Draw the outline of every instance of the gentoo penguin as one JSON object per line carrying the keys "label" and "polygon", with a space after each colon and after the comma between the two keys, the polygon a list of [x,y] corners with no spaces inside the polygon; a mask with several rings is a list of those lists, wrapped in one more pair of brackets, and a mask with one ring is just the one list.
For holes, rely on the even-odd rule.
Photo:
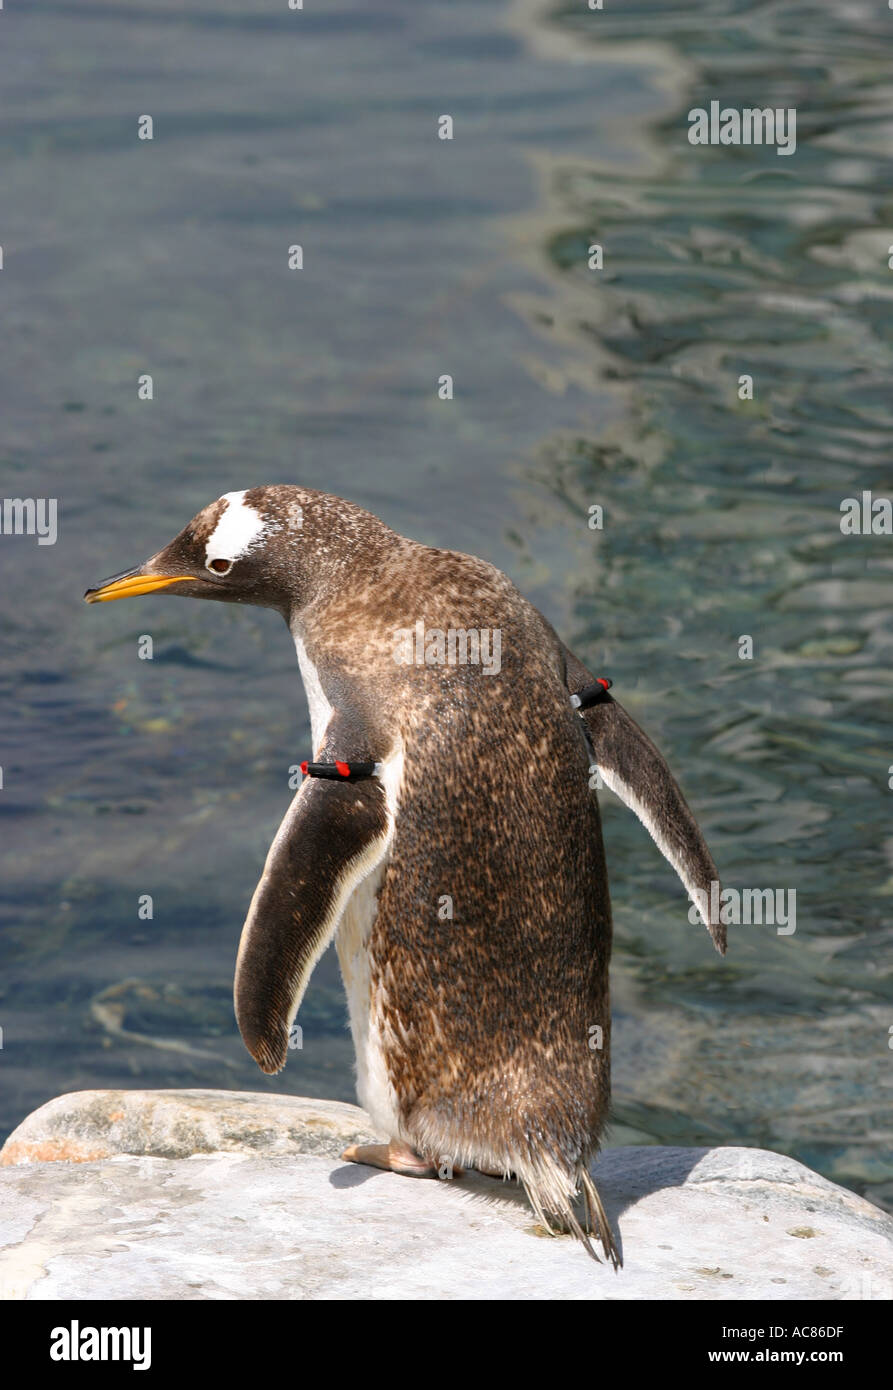
{"label": "gentoo penguin", "polygon": [[[310,711],[313,756],[270,850],[241,935],[235,975],[235,1012],[245,1045],[265,1073],[278,1073],[287,1061],[289,1032],[315,965],[333,938],[347,990],[360,1101],[389,1143],[348,1148],[344,1158],[415,1176],[456,1175],[466,1167],[520,1179],[543,1227],[573,1231],[595,1255],[586,1232],[595,1233],[616,1268],[618,1249],[588,1169],[609,1114],[609,965],[612,925],[599,811],[591,769],[636,813],[707,918],[717,871],[697,824],[660,753],[621,706],[564,645],[548,622],[496,567],[471,556],[414,543],[355,504],[296,486],[259,486],[221,496],[147,562],[86,591],[91,603],[156,592],[275,608],[293,635]],[[725,930],[720,920],[705,920],[717,949],[725,951]]]}

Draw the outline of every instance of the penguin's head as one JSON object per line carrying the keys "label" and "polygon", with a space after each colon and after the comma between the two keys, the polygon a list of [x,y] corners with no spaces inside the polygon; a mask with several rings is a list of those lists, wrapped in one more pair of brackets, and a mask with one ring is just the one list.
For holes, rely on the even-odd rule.
{"label": "penguin's head", "polygon": [[227,493],[199,512],[169,544],[141,565],[110,577],[84,593],[89,604],[162,591],[176,595],[275,608],[287,616],[308,598],[319,570],[319,546],[304,530],[304,504],[312,499],[328,502],[336,500],[297,487],[277,485]]}

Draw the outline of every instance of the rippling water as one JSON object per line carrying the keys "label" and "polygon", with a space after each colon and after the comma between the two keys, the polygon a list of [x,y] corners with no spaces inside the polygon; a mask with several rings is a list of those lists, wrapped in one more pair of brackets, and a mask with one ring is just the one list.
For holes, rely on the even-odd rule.
{"label": "rippling water", "polygon": [[[153,552],[210,498],[257,481],[299,481],[349,496],[416,538],[482,554],[505,567],[659,742],[680,778],[730,886],[797,889],[797,933],[734,927],[725,962],[687,922],[684,895],[636,821],[604,795],[615,917],[615,1138],[646,1142],[739,1142],[781,1149],[893,1207],[890,790],[891,538],[841,536],[839,501],[864,489],[891,496],[891,43],[888,14],[871,5],[630,4],[600,12],[480,4],[340,6],[298,16],[230,3],[38,5],[4,18],[8,121],[0,142],[4,173],[2,493],[59,497],[63,530],[55,548],[1,536],[3,729],[0,1132],[50,1095],[84,1086],[212,1085],[353,1097],[352,1057],[334,956],[324,958],[301,1014],[305,1043],[280,1079],[263,1078],[242,1048],[232,1020],[231,977],[240,925],[309,733],[292,647],[278,617],[161,599],[88,611],[79,600],[86,584]],[[710,103],[798,107],[798,151],[688,145],[686,112]],[[456,377],[456,401],[437,402],[435,381],[446,370]],[[453,144],[435,140],[438,114],[456,118]],[[156,119],[152,145],[134,139],[141,112]],[[287,245],[304,244],[305,271],[286,270]],[[154,373],[155,401],[136,400],[140,372]],[[739,374],[754,376],[754,401],[738,401]],[[137,660],[137,637],[154,638],[155,661]],[[585,265],[593,241],[606,249],[601,273]],[[587,529],[592,504],[604,506],[604,530]],[[738,660],[740,635],[753,636],[754,660]],[[136,915],[143,893],[154,896],[154,920]]]}

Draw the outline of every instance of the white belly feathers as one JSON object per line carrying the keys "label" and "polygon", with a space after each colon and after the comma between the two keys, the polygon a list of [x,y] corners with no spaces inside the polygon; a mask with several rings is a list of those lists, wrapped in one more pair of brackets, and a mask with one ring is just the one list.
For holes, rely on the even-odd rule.
{"label": "white belly feathers", "polygon": [[[379,1011],[371,993],[369,941],[377,910],[377,896],[388,863],[387,849],[373,869],[358,883],[344,907],[335,938],[335,944],[348,1001],[351,1031],[356,1055],[358,1100],[370,1115],[377,1130],[389,1138],[399,1136],[399,1124],[396,1097],[388,1075],[379,1027]],[[309,706],[314,756],[319,753],[333,710],[322,688],[318,673],[299,637],[295,636],[296,651]],[[392,841],[403,770],[403,753],[401,749],[382,762],[381,779],[385,791],[388,813],[387,847]]]}

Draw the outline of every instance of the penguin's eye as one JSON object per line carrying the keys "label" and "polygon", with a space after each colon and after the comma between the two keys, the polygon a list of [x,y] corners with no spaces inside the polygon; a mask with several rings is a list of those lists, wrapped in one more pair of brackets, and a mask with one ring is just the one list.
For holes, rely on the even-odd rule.
{"label": "penguin's eye", "polygon": [[223,575],[228,574],[233,567],[234,562],[223,558],[215,558],[207,562],[206,567],[211,571],[217,574]]}

